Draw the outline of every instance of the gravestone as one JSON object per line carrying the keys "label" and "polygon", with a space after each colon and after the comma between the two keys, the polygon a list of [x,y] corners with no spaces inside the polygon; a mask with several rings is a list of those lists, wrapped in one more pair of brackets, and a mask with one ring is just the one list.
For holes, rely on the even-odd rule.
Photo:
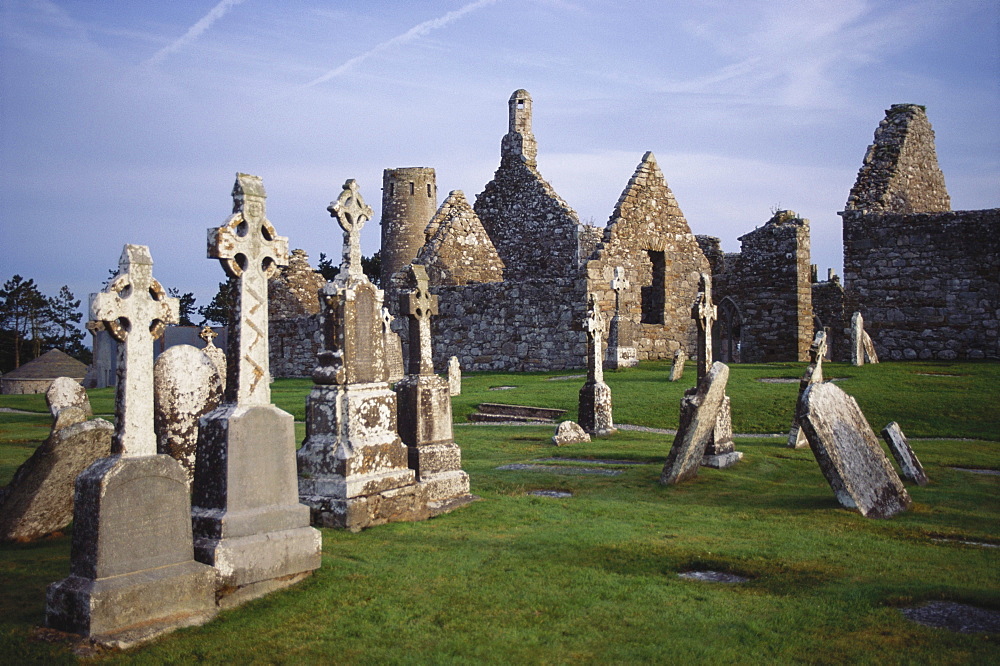
{"label": "gravestone", "polygon": [[103,292],[90,296],[90,318],[101,322],[118,343],[117,363],[116,418],[110,456],[99,459],[80,474],[76,479],[70,576],[48,587],[46,605],[46,626],[84,635],[101,644],[124,647],[180,627],[203,623],[215,615],[215,572],[193,559],[190,501],[186,476],[180,464],[170,456],[157,454],[153,422],[153,341],[162,334],[166,324],[177,321],[178,304],[152,276],[152,260],[146,246],[125,245],[117,275]]}
{"label": "gravestone", "polygon": [[205,347],[201,350],[212,362],[216,366],[221,382],[221,389],[225,391],[227,375],[227,361],[225,352],[214,344],[214,340],[218,335],[211,327],[206,325],[200,331],[199,336],[205,343]]}
{"label": "gravestone", "polygon": [[73,503],[74,483],[77,476],[96,460],[109,455],[113,425],[102,419],[88,420],[92,413],[87,393],[76,380],[65,378],[56,378],[45,395],[53,418],[53,425],[49,436],[17,470],[9,484],[0,490],[0,541],[29,542],[65,528],[73,519]]}
{"label": "gravestone", "polygon": [[295,459],[296,446],[293,416],[271,404],[269,361],[267,280],[276,274],[278,266],[288,262],[288,239],[279,236],[265,214],[266,194],[260,177],[239,173],[233,190],[234,212],[222,226],[208,230],[208,257],[218,259],[229,276],[236,279],[236,302],[228,334],[227,377],[223,403],[200,420],[192,501],[196,559],[216,568],[218,605],[228,608],[300,581],[320,566],[321,533],[309,526],[309,508],[299,503]]}
{"label": "gravestone", "polygon": [[856,312],[852,314],[851,325],[851,361],[852,365],[859,367],[864,364],[864,323],[863,318],[860,312]]}
{"label": "gravestone", "polygon": [[215,409],[221,402],[223,394],[222,380],[217,366],[203,351],[189,345],[175,345],[162,353],[154,364],[154,427],[157,438],[157,452],[169,455],[180,462],[191,482],[194,476],[200,418]]}
{"label": "gravestone", "polygon": [[386,362],[388,369],[388,380],[390,384],[394,384],[404,377],[405,373],[402,350],[402,342],[398,333],[392,327],[394,319],[387,307],[383,307],[382,311],[384,346]]}
{"label": "gravestone", "polygon": [[604,321],[595,297],[592,293],[589,298],[588,316],[584,323],[587,337],[588,379],[579,392],[578,418],[580,427],[591,436],[606,437],[616,432],[613,421],[611,388],[603,381],[603,365],[602,340]]}
{"label": "gravestone", "polygon": [[429,293],[429,281],[425,268],[419,264],[411,264],[402,270],[404,281],[399,304],[400,312],[409,319],[410,373],[395,386],[399,409],[399,434],[409,451],[409,466],[416,472],[418,481],[425,494],[431,515],[436,515],[467,504],[476,498],[469,493],[469,477],[461,468],[461,449],[454,441],[452,429],[452,409],[448,382],[433,373],[431,317],[437,313],[438,296]]}
{"label": "gravestone", "polygon": [[800,424],[805,432],[811,448],[839,503],[846,508],[856,508],[863,516],[871,518],[889,518],[909,508],[912,501],[884,453],[875,435],[854,399],[832,383],[820,383],[808,386],[799,401]]}
{"label": "gravestone", "polygon": [[878,364],[879,360],[875,349],[873,341],[867,331],[862,331],[862,344],[866,362],[873,364]]}
{"label": "gravestone", "polygon": [[679,427],[674,439],[672,447],[661,473],[660,484],[671,485],[679,483],[697,475],[718,420],[725,396],[725,390],[729,374],[729,367],[717,361],[700,380],[695,388],[687,392],[681,400]]}
{"label": "gravestone", "polygon": [[[710,274],[702,273],[700,277],[699,291],[692,309],[692,317],[697,324],[698,376],[699,381],[703,378],[709,369],[713,366],[711,329],[717,317],[717,307],[712,300],[712,286]],[[716,426],[711,433],[702,464],[709,467],[720,469],[727,468],[739,462],[743,456],[742,452],[735,451],[735,447],[732,437],[731,409],[729,396],[724,394],[718,414]],[[697,387],[687,390],[686,395],[692,395],[697,391]]]}
{"label": "gravestone", "polygon": [[456,356],[451,356],[448,365],[448,378],[449,392],[451,396],[461,395],[461,386],[462,378],[460,362]]}
{"label": "gravestone", "polygon": [[638,364],[637,350],[634,345],[632,333],[629,320],[622,316],[622,292],[627,292],[630,286],[623,266],[616,266],[610,285],[615,294],[615,313],[610,323],[608,338],[608,345],[605,365],[610,369],[616,369],[626,367],[633,367]]}
{"label": "gravestone", "polygon": [[925,486],[929,481],[919,460],[908,443],[897,422],[890,422],[881,432],[883,439],[888,445],[901,470],[901,475],[904,479],[921,486]]}
{"label": "gravestone", "polygon": [[687,359],[687,355],[683,349],[677,349],[674,353],[669,377],[669,381],[674,382],[678,381],[683,377],[684,369],[684,365]]}
{"label": "gravestone", "polygon": [[360,267],[360,230],[373,212],[358,193],[355,180],[348,180],[337,200],[327,208],[344,231],[344,255],[338,276],[321,289],[321,312],[324,343],[313,377],[315,383],[306,402],[306,439],[297,454],[299,499],[310,508],[313,525],[357,530],[391,521],[420,520],[428,517],[427,507],[408,461],[409,452],[397,433],[397,396],[389,387],[389,365],[384,333],[388,324],[383,306],[383,293],[367,279]]}
{"label": "gravestone", "polygon": [[827,352],[826,333],[822,331],[817,331],[810,349],[810,364],[807,368],[800,382],[798,397],[792,423],[787,440],[788,448],[803,449],[808,448],[809,444],[800,426],[800,417],[797,410],[803,393],[807,387],[813,384],[823,382],[822,363]]}
{"label": "gravestone", "polygon": [[579,425],[572,421],[567,421],[560,422],[551,440],[554,445],[559,446],[581,443],[586,443],[591,441],[590,435],[583,430]]}

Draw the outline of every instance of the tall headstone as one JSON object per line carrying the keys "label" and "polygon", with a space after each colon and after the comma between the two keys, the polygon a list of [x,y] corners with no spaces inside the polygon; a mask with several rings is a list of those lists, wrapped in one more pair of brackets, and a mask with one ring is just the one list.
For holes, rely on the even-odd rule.
{"label": "tall headstone", "polygon": [[192,499],[196,559],[216,568],[219,606],[230,607],[301,580],[320,566],[321,534],[309,525],[309,507],[299,503],[295,458],[296,447],[293,416],[270,403],[267,281],[288,258],[287,239],[279,236],[265,214],[265,191],[260,177],[239,173],[233,190],[234,212],[222,226],[208,230],[208,257],[218,259],[229,276],[236,279],[236,304],[228,336],[228,377],[222,405],[201,418]]}
{"label": "tall headstone", "polygon": [[589,298],[588,316],[584,323],[587,336],[588,378],[579,393],[578,419],[580,427],[590,435],[601,437],[610,436],[616,432],[613,421],[611,388],[603,381],[603,356],[602,349],[604,320],[595,296],[591,294]]}
{"label": "tall headstone", "polygon": [[807,368],[800,382],[798,397],[792,423],[786,444],[790,448],[801,449],[808,448],[809,444],[800,426],[800,416],[797,411],[802,394],[810,385],[823,382],[822,363],[827,351],[826,335],[825,331],[817,331],[810,349],[810,364]]}
{"label": "tall headstone", "polygon": [[381,312],[383,324],[382,328],[386,361],[388,369],[388,380],[390,384],[394,384],[404,377],[405,373],[402,350],[402,343],[399,334],[392,327],[394,318],[387,307],[383,307]]}
{"label": "tall headstone", "polygon": [[720,362],[715,362],[707,374],[701,378],[695,388],[687,392],[681,400],[679,427],[669,454],[661,473],[660,484],[671,485],[679,483],[697,475],[718,420],[718,414],[722,407],[729,373],[729,367]]}
{"label": "tall headstone", "polygon": [[214,344],[214,339],[219,336],[211,327],[206,325],[202,329],[199,334],[199,338],[205,342],[205,347],[201,350],[212,362],[216,367],[220,377],[223,393],[225,390],[227,375],[227,361],[225,352]]}
{"label": "tall headstone", "polygon": [[638,364],[637,352],[632,337],[630,323],[622,314],[622,293],[627,292],[630,286],[624,267],[618,265],[614,270],[610,285],[615,294],[615,313],[609,325],[608,345],[605,364],[610,370],[625,367],[633,367]]}
{"label": "tall headstone", "polygon": [[216,613],[214,571],[194,560],[187,476],[179,463],[168,455],[157,454],[153,422],[153,341],[161,335],[166,325],[177,320],[178,304],[152,276],[152,260],[146,246],[125,245],[117,275],[104,292],[90,296],[90,313],[118,341],[116,421],[110,456],[96,461],[76,478],[70,576],[48,587],[45,624],[50,627],[87,636],[100,643],[124,647],[182,626],[204,623]]}
{"label": "tall headstone", "polygon": [[399,434],[409,450],[409,466],[416,472],[418,481],[426,496],[431,514],[436,515],[469,503],[476,498],[469,493],[469,477],[461,468],[461,449],[454,441],[452,429],[452,412],[449,382],[434,374],[430,325],[432,316],[437,314],[438,297],[430,293],[428,275],[421,264],[410,264],[404,269],[405,287],[400,296],[400,310],[409,320],[410,373],[396,385],[399,413]]}
{"label": "tall headstone", "polygon": [[669,381],[674,382],[678,381],[683,377],[684,369],[684,365],[687,359],[687,355],[684,350],[679,348],[674,352],[672,365],[669,376]]}
{"label": "tall headstone", "polygon": [[865,335],[863,318],[860,312],[856,312],[852,314],[851,323],[851,359],[852,365],[859,367],[864,364],[864,335]]}
{"label": "tall headstone", "polygon": [[462,377],[461,364],[456,356],[451,356],[448,365],[448,378],[449,392],[451,396],[461,395],[461,389]]}
{"label": "tall headstone", "polygon": [[927,485],[929,480],[919,460],[908,443],[905,436],[897,423],[893,421],[888,424],[881,432],[883,438],[889,447],[900,468],[901,476],[906,480],[921,486]]}
{"label": "tall headstone", "polygon": [[698,294],[692,308],[692,319],[696,321],[697,331],[697,377],[699,382],[711,368],[713,363],[712,356],[712,327],[717,317],[717,307],[712,300],[712,287],[711,276],[703,272],[700,277]]}
{"label": "tall headstone", "polygon": [[882,449],[875,435],[856,401],[834,384],[829,382],[809,385],[802,395],[799,408],[800,422],[819,465],[840,504],[846,508],[857,509],[863,516],[871,518],[889,518],[909,508],[911,499]]}
{"label": "tall headstone", "polygon": [[216,365],[201,349],[188,345],[176,345],[161,353],[154,365],[154,428],[156,432],[158,453],[170,455],[181,463],[187,473],[189,482],[193,480],[194,476],[200,418],[215,409],[221,403],[223,395],[223,382]]}
{"label": "tall headstone", "polygon": [[408,464],[408,450],[397,433],[397,396],[389,387],[389,364],[386,352],[383,293],[369,281],[360,268],[360,230],[373,212],[361,197],[355,180],[348,180],[339,196],[328,208],[344,231],[344,259],[336,279],[323,287],[320,297],[324,348],[318,356],[318,365],[313,374],[314,384],[306,403],[306,439],[297,454],[299,499],[310,508],[313,525],[357,530],[391,521],[420,520],[429,516],[413,471]]}

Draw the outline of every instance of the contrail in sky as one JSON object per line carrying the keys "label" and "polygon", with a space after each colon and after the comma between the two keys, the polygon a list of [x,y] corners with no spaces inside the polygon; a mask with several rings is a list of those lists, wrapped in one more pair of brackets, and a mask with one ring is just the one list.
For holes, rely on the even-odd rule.
{"label": "contrail in sky", "polygon": [[223,16],[234,6],[240,4],[245,0],[222,0],[196,23],[182,36],[153,55],[145,64],[157,64],[163,61],[167,55],[180,49],[192,42],[208,29],[212,24]]}
{"label": "contrail in sky", "polygon": [[377,45],[368,51],[349,60],[303,86],[308,88],[325,82],[346,72],[359,63],[380,52],[405,44],[434,30],[443,27],[468,13],[489,5],[493,4],[498,0],[476,0],[456,10],[447,13],[443,16],[420,23],[404,33]]}

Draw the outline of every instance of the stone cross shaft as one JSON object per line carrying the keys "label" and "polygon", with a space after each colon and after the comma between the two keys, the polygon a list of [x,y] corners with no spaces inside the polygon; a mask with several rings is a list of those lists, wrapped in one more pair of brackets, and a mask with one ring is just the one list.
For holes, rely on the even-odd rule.
{"label": "stone cross shaft", "polygon": [[598,302],[594,294],[590,294],[587,317],[584,324],[588,337],[588,382],[603,382],[603,352],[602,354],[604,320],[601,314]]}
{"label": "stone cross shaft", "polygon": [[409,347],[410,361],[409,370],[410,374],[433,375],[433,365],[430,323],[430,316],[438,314],[438,296],[430,293],[428,286],[429,280],[425,268],[418,264],[411,264],[406,268],[411,289],[400,295],[400,310],[409,317]]}
{"label": "stone cross shaft", "polygon": [[697,375],[700,380],[712,367],[712,326],[717,317],[717,306],[713,305],[711,292],[712,288],[711,277],[705,273],[701,273],[698,295],[692,309],[692,318],[696,320],[698,327],[697,352],[698,352]]}
{"label": "stone cross shaft", "polygon": [[164,289],[152,275],[153,262],[148,247],[139,245],[125,245],[120,260],[118,274],[104,291],[90,296],[90,315],[93,321],[101,322],[118,343],[118,378],[116,392],[116,424],[111,453],[129,457],[156,455],[156,437],[154,431],[153,377],[153,341],[161,336],[166,325],[178,321],[179,299],[167,297]]}
{"label": "stone cross shaft", "polygon": [[267,281],[277,273],[278,267],[288,264],[288,238],[277,236],[274,228],[265,216],[265,191],[260,177],[239,173],[233,191],[234,213],[223,226],[208,230],[208,257],[219,259],[227,274],[238,279],[236,311],[230,336],[228,377],[225,402],[246,405],[270,405],[268,326],[268,304]]}
{"label": "stone cross shaft", "polygon": [[343,190],[337,199],[328,206],[328,210],[332,216],[337,218],[339,224],[344,231],[343,256],[341,267],[341,272],[349,278],[359,278],[364,275],[361,262],[360,234],[363,227],[373,214],[373,210],[361,197],[356,180],[350,178],[343,186]]}
{"label": "stone cross shaft", "polygon": [[626,290],[630,287],[630,283],[626,276],[625,268],[621,266],[617,266],[614,270],[614,276],[610,283],[611,288],[615,293],[616,300],[615,305],[616,316],[620,313],[621,307],[621,295],[622,291]]}

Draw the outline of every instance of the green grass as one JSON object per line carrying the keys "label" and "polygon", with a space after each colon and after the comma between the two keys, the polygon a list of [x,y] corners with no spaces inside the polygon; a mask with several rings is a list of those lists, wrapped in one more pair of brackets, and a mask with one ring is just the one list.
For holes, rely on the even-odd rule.
{"label": "green grass", "polygon": [[[914,509],[889,521],[872,521],[839,507],[809,450],[787,450],[780,439],[736,439],[745,461],[726,471],[703,469],[694,481],[671,488],[657,483],[671,436],[621,431],[613,438],[556,449],[547,443],[552,427],[456,426],[454,432],[479,502],[431,521],[381,526],[357,534],[323,529],[323,567],[302,584],[231,611],[202,627],[182,630],[125,654],[104,653],[95,660],[113,663],[188,663],[196,661],[244,663],[621,663],[626,662],[995,663],[1000,637],[955,634],[906,622],[897,607],[926,600],[947,599],[1000,609],[999,551],[935,539],[948,538],[1000,544],[1000,478],[951,470],[952,466],[1000,468],[1000,417],[996,409],[998,364],[886,364],[856,368],[834,364],[825,375],[849,378],[839,385],[857,398],[873,425],[899,420],[932,481],[928,487],[910,487]],[[30,639],[44,615],[45,586],[68,574],[69,536],[30,545],[0,545],[0,663],[61,663],[75,659],[64,644]],[[757,383],[756,377],[800,376],[803,364],[732,366],[730,389],[737,432],[785,431],[797,385]],[[674,428],[680,393],[694,383],[692,366],[680,385],[662,381],[667,365],[654,363],[605,375],[614,392],[616,421]],[[465,373],[462,395],[453,400],[457,423],[478,403],[490,401],[564,407],[574,416],[581,380],[547,381],[547,377],[579,372],[506,375]],[[0,414],[0,482],[6,482],[18,458],[45,436],[48,418]],[[498,465],[550,457],[631,460],[618,477],[499,471]],[[281,380],[274,385],[274,402],[301,418],[309,381]],[[741,585],[709,584],[677,578],[679,572],[706,567],[750,577]],[[574,493],[568,500],[526,496],[533,489],[561,489]],[[513,391],[488,391],[490,385],[519,385]],[[564,467],[595,466],[565,460]]]}

